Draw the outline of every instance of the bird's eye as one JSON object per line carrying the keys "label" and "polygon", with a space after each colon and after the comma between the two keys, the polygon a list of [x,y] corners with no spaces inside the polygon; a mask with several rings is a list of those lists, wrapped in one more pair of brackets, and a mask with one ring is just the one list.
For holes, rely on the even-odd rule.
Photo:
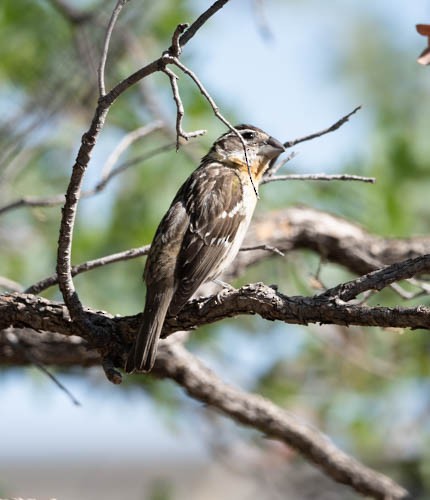
{"label": "bird's eye", "polygon": [[255,132],[251,131],[245,131],[240,135],[246,140],[251,140],[255,138]]}

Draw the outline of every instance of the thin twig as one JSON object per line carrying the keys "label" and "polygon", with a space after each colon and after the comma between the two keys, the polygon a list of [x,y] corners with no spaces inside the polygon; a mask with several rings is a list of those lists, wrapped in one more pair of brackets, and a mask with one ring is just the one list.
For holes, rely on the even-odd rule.
{"label": "thin twig", "polygon": [[227,4],[229,0],[217,0],[193,22],[187,30],[180,36],[179,41],[180,46],[182,47],[186,45],[196,33],[209,19],[212,16],[226,4]]}
{"label": "thin twig", "polygon": [[[152,158],[157,155],[167,151],[175,147],[175,143],[169,143],[153,149],[148,152],[126,161],[122,163],[110,171],[106,176],[106,172],[101,180],[92,188],[88,190],[82,191],[80,198],[88,198],[101,192],[113,178],[136,164],[141,163]],[[8,211],[22,207],[50,207],[64,204],[65,194],[61,194],[44,197],[28,196],[20,198],[9,203],[0,208],[0,215]]]}
{"label": "thin twig", "polygon": [[376,179],[373,177],[365,177],[356,175],[342,174],[326,174],[323,173],[319,174],[291,174],[275,176],[266,176],[262,178],[261,184],[265,184],[276,181],[299,180],[326,181],[331,181],[335,180],[340,181],[358,181],[368,183],[375,183]]}
{"label": "thin twig", "polygon": [[284,145],[285,149],[295,146],[297,144],[317,138],[329,133],[333,132],[339,128],[348,121],[351,116],[361,109],[361,105],[358,106],[352,111],[340,119],[335,123],[329,127],[321,131],[300,138],[285,142]]}
{"label": "thin twig", "polygon": [[415,293],[406,291],[400,284],[396,283],[392,283],[389,287],[403,299],[408,300],[414,299],[416,295]]}
{"label": "thin twig", "polygon": [[[150,245],[145,245],[145,246],[134,248],[121,252],[109,255],[96,259],[85,262],[81,264],[73,266],[71,270],[73,277],[80,274],[103,266],[122,261],[134,259],[145,255],[149,252]],[[52,275],[32,285],[25,290],[25,293],[37,294],[58,283],[58,279],[57,275]]]}
{"label": "thin twig", "polygon": [[81,406],[81,404],[74,396],[43,364],[33,356],[29,350],[24,348],[21,344],[17,336],[12,332],[6,332],[6,339],[11,347],[15,349],[20,350],[29,361],[31,363],[37,367],[40,371],[49,377],[60,390],[64,392],[75,406]]}
{"label": "thin twig", "polygon": [[[383,262],[370,256],[359,250],[355,250],[360,256],[363,261],[366,261],[373,270],[379,270],[384,268],[387,266]],[[418,296],[422,293],[416,294],[407,291],[398,283],[392,282],[389,286],[398,296],[406,300],[410,300]],[[405,281],[412,281],[413,278],[411,278]]]}
{"label": "thin twig", "polygon": [[1,207],[0,208],[0,215],[6,212],[22,207],[47,207],[56,206],[64,203],[64,194],[55,195],[46,197],[26,196],[13,201]]}
{"label": "thin twig", "polygon": [[341,284],[326,291],[322,295],[340,299],[343,302],[347,302],[353,299],[358,295],[369,290],[377,290],[379,291],[395,282],[414,277],[416,275],[425,272],[429,272],[430,268],[430,254],[426,254],[418,257],[405,260],[371,272],[354,280]]}
{"label": "thin twig", "polygon": [[265,174],[263,178],[268,177],[274,176],[276,173],[278,171],[283,167],[290,161],[295,158],[300,153],[293,151],[290,153],[285,157],[279,160],[277,158],[271,161],[269,165],[269,167]]}
{"label": "thin twig", "polygon": [[212,108],[215,116],[237,135],[243,147],[249,177],[254,191],[257,198],[259,198],[258,191],[251,173],[250,165],[247,153],[246,144],[241,134],[235,128],[220,112],[218,107],[213,99],[193,71],[186,66],[175,57],[167,56],[166,61],[175,65],[191,78],[197,86]]}
{"label": "thin twig", "polygon": [[122,173],[129,168],[139,163],[142,163],[162,153],[169,151],[175,147],[175,143],[167,143],[167,144],[157,147],[147,152],[130,159],[122,163],[116,167],[106,176],[100,180],[92,190],[84,191],[82,192],[82,196],[90,196],[103,190],[111,179],[118,175]]}
{"label": "thin twig", "polygon": [[155,121],[131,131],[123,137],[108,157],[103,167],[101,175],[101,182],[108,178],[112,169],[117,162],[120,156],[135,142],[162,128],[164,124],[160,121]]}
{"label": "thin twig", "polygon": [[129,0],[118,0],[116,5],[112,13],[105,36],[101,57],[99,66],[98,71],[98,80],[99,94],[102,98],[106,94],[105,83],[105,68],[109,47],[110,42],[113,30],[119,15],[122,9]]}
{"label": "thin twig", "polygon": [[175,57],[179,57],[181,55],[182,49],[180,42],[180,36],[184,33],[187,28],[189,28],[189,24],[187,23],[183,23],[178,25],[173,34],[171,47],[168,49],[168,53]]}
{"label": "thin twig", "polygon": [[182,101],[180,97],[179,90],[177,83],[178,76],[171,70],[167,66],[162,70],[169,78],[172,90],[173,98],[176,104],[177,113],[176,118],[176,150],[179,151],[180,141],[181,137],[187,140],[193,137],[200,136],[206,133],[206,130],[200,130],[188,133],[183,130],[182,126],[182,122],[184,115],[184,109]]}
{"label": "thin twig", "polygon": [[285,256],[285,254],[277,248],[270,245],[262,244],[263,245],[258,245],[246,247],[242,247],[241,246],[240,251],[248,251],[261,250],[268,251],[283,257]]}
{"label": "thin twig", "polygon": [[414,294],[411,298],[416,298],[425,295],[429,295],[430,293],[430,283],[421,280],[416,278],[410,278],[406,280],[408,282],[414,286],[419,287],[420,291]]}

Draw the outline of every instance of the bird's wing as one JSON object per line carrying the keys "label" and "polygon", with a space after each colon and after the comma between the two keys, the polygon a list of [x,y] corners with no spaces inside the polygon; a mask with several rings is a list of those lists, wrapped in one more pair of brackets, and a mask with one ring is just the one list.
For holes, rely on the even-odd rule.
{"label": "bird's wing", "polygon": [[244,222],[245,216],[242,203],[243,197],[243,188],[239,177],[232,169],[219,165],[212,168],[208,167],[197,169],[183,188],[184,192],[177,194],[186,200],[186,210],[190,218],[190,223],[185,233],[177,261],[175,276],[177,287],[169,308],[169,314],[173,315],[177,313],[203,283],[218,276],[223,269],[223,262],[227,257],[233,246],[233,242],[239,227]]}

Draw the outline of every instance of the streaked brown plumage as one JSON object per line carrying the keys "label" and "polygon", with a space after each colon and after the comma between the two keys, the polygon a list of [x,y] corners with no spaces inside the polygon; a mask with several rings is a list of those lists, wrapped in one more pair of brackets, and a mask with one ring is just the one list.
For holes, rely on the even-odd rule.
{"label": "streaked brown plumage", "polygon": [[[239,250],[255,208],[257,199],[249,176],[242,143],[234,132],[230,131],[218,139],[196,169],[181,187],[158,227],[149,252],[144,273],[147,288],[146,301],[142,320],[135,343],[130,351],[125,368],[127,372],[151,370],[155,361],[158,342],[165,317],[177,314],[203,283],[215,279],[230,265]],[[284,151],[282,144],[258,128],[248,125],[240,125],[236,127],[247,145],[247,155],[254,184],[258,185],[270,162]]]}

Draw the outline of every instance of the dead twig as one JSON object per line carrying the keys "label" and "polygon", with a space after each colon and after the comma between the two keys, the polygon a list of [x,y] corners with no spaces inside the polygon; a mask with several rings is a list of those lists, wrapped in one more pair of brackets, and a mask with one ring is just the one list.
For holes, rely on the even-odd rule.
{"label": "dead twig", "polygon": [[109,176],[114,166],[118,161],[120,156],[134,143],[139,140],[146,137],[152,133],[159,130],[163,127],[163,123],[159,120],[133,130],[125,135],[110,154],[105,163],[102,170],[101,179],[99,183],[103,183]]}
{"label": "dead twig", "polygon": [[100,62],[98,69],[98,80],[99,94],[102,98],[106,94],[105,83],[105,68],[109,47],[110,42],[113,30],[116,23],[119,15],[122,9],[129,0],[118,0],[115,6],[109,21],[108,27],[106,31]]}
{"label": "dead twig", "polygon": [[154,368],[158,374],[176,381],[192,397],[205,404],[217,409],[234,420],[261,432],[266,436],[282,441],[300,453],[309,461],[315,464],[336,481],[350,486],[358,492],[373,498],[399,500],[408,497],[407,491],[388,477],[365,466],[342,451],[326,436],[288,411],[282,410],[270,401],[256,394],[246,393],[224,382],[181,345],[170,345],[163,348]]}
{"label": "dead twig", "polygon": [[320,174],[294,174],[280,175],[276,176],[272,175],[263,177],[261,184],[265,184],[278,181],[301,180],[324,181],[331,181],[335,180],[340,181],[356,181],[368,183],[375,183],[376,179],[372,177],[365,177],[356,175],[344,174],[326,174],[322,173]]}
{"label": "dead twig", "polygon": [[29,361],[31,363],[39,369],[43,373],[50,378],[59,389],[64,392],[71,401],[75,406],[81,406],[81,404],[74,396],[43,364],[32,355],[30,351],[22,346],[17,336],[12,332],[10,331],[5,334],[6,339],[11,347],[14,349],[20,350]]}
{"label": "dead twig", "polygon": [[361,105],[356,107],[353,111],[344,116],[335,123],[329,127],[325,129],[315,133],[300,138],[285,142],[284,145],[285,149],[295,146],[297,144],[314,139],[335,131],[348,121],[351,116],[361,109]]}
{"label": "dead twig", "polygon": [[[139,163],[142,163],[154,157],[175,147],[175,143],[168,143],[122,163],[108,172],[104,173],[100,181],[92,188],[81,192],[80,199],[88,198],[103,191],[108,184],[113,178],[122,173],[129,168]],[[65,193],[43,197],[31,196],[27,196],[20,198],[0,207],[0,215],[11,210],[23,207],[51,207],[64,204]]]}
{"label": "dead twig", "polygon": [[190,138],[203,135],[208,131],[205,130],[200,130],[188,133],[183,130],[182,126],[182,122],[184,115],[184,109],[182,101],[180,97],[179,90],[177,83],[178,76],[171,70],[167,66],[162,70],[169,78],[172,90],[173,98],[176,104],[177,111],[176,124],[176,150],[179,151],[180,142],[180,138],[184,138],[187,142]]}
{"label": "dead twig", "polygon": [[246,247],[242,247],[241,246],[240,251],[247,251],[262,250],[274,253],[275,254],[284,257],[285,255],[284,253],[277,248],[270,245],[262,244],[263,245],[258,245]]}
{"label": "dead twig", "polygon": [[193,71],[186,66],[175,57],[167,56],[166,61],[175,65],[191,78],[197,86],[210,105],[216,117],[228,127],[232,131],[237,135],[243,147],[245,159],[247,165],[249,177],[256,197],[259,198],[258,191],[251,173],[249,160],[248,158],[246,145],[244,140],[240,133],[235,128],[221,113],[218,106]]}
{"label": "dead twig", "polygon": [[[131,249],[92,260],[73,266],[71,270],[73,277],[80,274],[103,266],[122,261],[134,259],[145,255],[149,252],[150,245],[146,245],[144,246]],[[37,294],[58,283],[58,279],[57,275],[52,275],[32,285],[25,290],[25,293],[33,294]]]}

